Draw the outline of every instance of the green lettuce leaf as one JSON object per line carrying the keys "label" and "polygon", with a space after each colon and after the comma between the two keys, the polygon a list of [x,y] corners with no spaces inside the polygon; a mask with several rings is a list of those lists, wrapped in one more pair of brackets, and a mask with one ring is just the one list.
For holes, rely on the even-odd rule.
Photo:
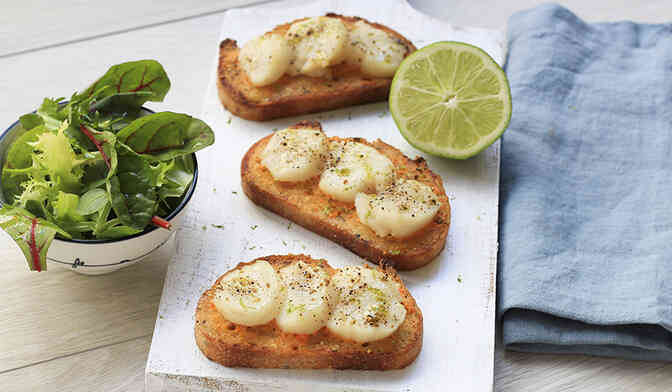
{"label": "green lettuce leaf", "polygon": [[150,223],[156,209],[157,195],[152,183],[152,177],[148,162],[138,156],[130,154],[120,156],[116,174],[107,179],[107,191],[113,208],[121,223],[127,226],[142,230]]}
{"label": "green lettuce leaf", "polygon": [[59,191],[55,200],[51,203],[54,219],[57,224],[69,232],[81,232],[82,225],[78,225],[86,220],[84,218],[78,211],[78,206],[81,198],[78,195]]}
{"label": "green lettuce leaf", "polygon": [[177,198],[182,197],[193,180],[195,168],[193,159],[191,155],[185,155],[176,158],[172,161],[169,168],[164,175],[162,184],[158,191],[160,199],[164,200],[171,197]]}
{"label": "green lettuce leaf", "polygon": [[98,233],[97,238],[102,239],[117,239],[130,236],[138,233],[142,231],[142,230],[124,225],[122,224],[117,225],[105,228],[102,232]]}
{"label": "green lettuce leaf", "polygon": [[93,188],[82,195],[76,208],[77,213],[83,216],[90,215],[98,212],[102,210],[106,205],[109,201],[108,197],[108,193],[104,190],[100,188]]}
{"label": "green lettuce leaf", "polygon": [[44,120],[38,114],[34,113],[29,113],[20,117],[19,120],[21,127],[25,130],[30,130],[36,127],[44,124]]}
{"label": "green lettuce leaf", "polygon": [[24,169],[31,168],[33,164],[33,146],[30,144],[36,142],[40,134],[48,131],[46,127],[42,126],[36,126],[19,136],[10,147],[7,152],[5,163],[2,169],[1,183],[5,200],[10,201],[15,200],[22,192],[21,184],[29,179],[28,173],[18,169]]}
{"label": "green lettuce leaf", "polygon": [[42,120],[44,125],[50,130],[55,131],[61,127],[63,121],[67,118],[67,114],[59,103],[64,99],[62,98],[45,98],[36,113]]}

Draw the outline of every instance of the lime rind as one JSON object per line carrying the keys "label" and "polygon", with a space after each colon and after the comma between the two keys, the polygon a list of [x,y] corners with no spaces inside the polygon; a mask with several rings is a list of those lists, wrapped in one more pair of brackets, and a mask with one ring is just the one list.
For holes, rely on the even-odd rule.
{"label": "lime rind", "polygon": [[[409,55],[402,63],[396,73],[391,86],[389,101],[391,114],[403,137],[412,145],[422,151],[435,155],[456,159],[465,159],[478,154],[497,140],[506,129],[509,123],[512,109],[510,89],[506,75],[496,62],[483,50],[473,45],[454,41],[445,41],[432,44]],[[445,64],[437,68],[431,59],[433,55]],[[455,86],[467,87],[468,94],[457,95],[461,90]],[[451,105],[449,109],[436,110],[442,105]],[[465,60],[470,64],[459,64],[458,58]],[[441,127],[450,129],[450,132],[441,132]],[[460,67],[465,67],[468,72],[460,72]],[[472,56],[460,56],[461,53],[467,53]],[[456,97],[454,104],[450,101],[452,97]],[[410,67],[414,67],[413,72],[408,72]],[[499,87],[493,91],[493,86]]]}

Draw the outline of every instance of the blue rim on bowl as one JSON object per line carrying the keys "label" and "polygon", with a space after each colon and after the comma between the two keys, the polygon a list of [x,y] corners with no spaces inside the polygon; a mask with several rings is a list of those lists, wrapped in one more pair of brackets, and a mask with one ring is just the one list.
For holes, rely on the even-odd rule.
{"label": "blue rim on bowl", "polygon": [[[191,199],[194,193],[198,178],[198,164],[195,153],[191,154],[194,164],[194,177],[189,187],[183,196],[179,204],[165,219],[169,221],[179,214],[181,212]],[[103,244],[121,242],[135,238],[146,234],[158,229],[156,226],[149,226],[141,232],[125,237],[117,239],[96,239],[88,240],[57,238],[55,240],[72,243],[83,244]],[[0,143],[9,134],[11,130],[19,124],[18,120],[13,123],[4,131],[0,135]],[[4,152],[0,151],[0,173],[4,164]],[[141,106],[141,110],[144,110],[150,113],[156,113],[150,109]],[[4,203],[1,196],[0,199],[0,207],[2,207]],[[0,191],[2,187],[1,176],[0,178]],[[62,105],[67,102],[61,102]]]}

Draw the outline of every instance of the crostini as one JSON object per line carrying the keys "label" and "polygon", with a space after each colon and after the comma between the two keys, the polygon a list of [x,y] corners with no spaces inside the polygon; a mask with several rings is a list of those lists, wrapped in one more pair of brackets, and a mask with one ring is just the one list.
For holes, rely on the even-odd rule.
{"label": "crostini", "polygon": [[220,47],[217,81],[219,97],[225,108],[235,115],[251,120],[262,121],[334,109],[353,105],[386,100],[394,73],[402,60],[416,49],[410,41],[395,31],[381,24],[370,22],[362,18],[344,16],[330,13],[325,16],[299,19],[279,26],[239,48],[235,40],[227,39],[221,42]]}
{"label": "crostini", "polygon": [[255,203],[280,215],[349,249],[360,256],[376,264],[381,262],[402,270],[416,269],[432,261],[444,248],[450,224],[450,206],[441,178],[430,170],[422,157],[412,160],[395,148],[379,140],[370,142],[362,138],[348,138],[328,137],[323,131],[319,122],[304,121],[286,129],[277,131],[256,142],[246,153],[241,164],[242,187],[246,195]]}
{"label": "crostini", "polygon": [[229,367],[272,368],[322,368],[383,370],[404,368],[414,361],[422,347],[423,325],[422,313],[399,277],[391,268],[356,266],[334,269],[324,260],[317,260],[305,255],[278,255],[259,258],[247,263],[242,263],[219,278],[200,298],[195,315],[195,337],[198,347],[209,359]]}

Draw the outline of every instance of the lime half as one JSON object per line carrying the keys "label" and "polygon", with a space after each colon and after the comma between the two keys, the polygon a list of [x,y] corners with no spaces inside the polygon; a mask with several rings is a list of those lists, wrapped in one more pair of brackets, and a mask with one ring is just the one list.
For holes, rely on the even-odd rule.
{"label": "lime half", "polygon": [[504,72],[486,52],[474,46],[459,42],[438,42],[418,50],[406,58],[399,67],[392,82],[389,100],[390,110],[399,129],[409,143],[424,152],[449,158],[464,159],[474,156],[497,140],[508,126],[512,109],[509,85]]}

